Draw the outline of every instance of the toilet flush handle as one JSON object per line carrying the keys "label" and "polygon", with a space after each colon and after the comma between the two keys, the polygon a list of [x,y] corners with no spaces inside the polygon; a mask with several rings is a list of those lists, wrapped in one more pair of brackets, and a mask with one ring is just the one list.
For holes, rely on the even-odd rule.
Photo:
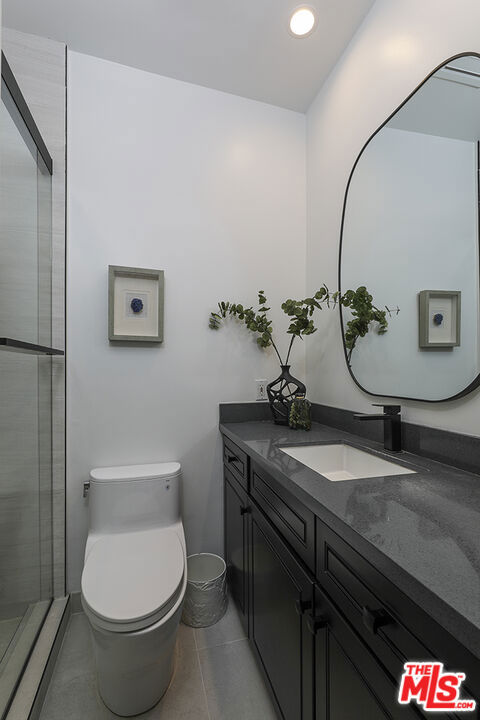
{"label": "toilet flush handle", "polygon": [[83,498],[86,498],[88,495],[90,488],[90,481],[84,481],[83,486]]}

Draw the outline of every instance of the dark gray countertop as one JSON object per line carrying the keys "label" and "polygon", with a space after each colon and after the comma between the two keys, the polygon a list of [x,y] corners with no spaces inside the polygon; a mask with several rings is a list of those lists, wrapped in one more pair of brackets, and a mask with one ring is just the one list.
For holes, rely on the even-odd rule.
{"label": "dark gray countertop", "polygon": [[[403,592],[424,609],[473,653],[480,658],[480,477],[428,459],[407,453],[387,453],[380,444],[314,422],[311,431],[296,431],[267,422],[221,423],[220,430],[267,470],[279,483],[292,493],[394,582]],[[397,462],[415,466],[416,474],[332,482],[279,450],[282,445],[337,442],[345,441],[357,447],[369,449]]]}

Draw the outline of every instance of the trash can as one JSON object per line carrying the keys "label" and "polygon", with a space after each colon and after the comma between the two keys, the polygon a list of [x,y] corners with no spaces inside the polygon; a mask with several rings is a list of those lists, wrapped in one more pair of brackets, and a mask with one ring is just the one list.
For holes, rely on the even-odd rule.
{"label": "trash can", "polygon": [[187,559],[187,584],[182,619],[185,624],[194,627],[207,627],[219,621],[225,613],[227,607],[226,586],[226,565],[224,560],[217,555],[205,553],[191,555]]}

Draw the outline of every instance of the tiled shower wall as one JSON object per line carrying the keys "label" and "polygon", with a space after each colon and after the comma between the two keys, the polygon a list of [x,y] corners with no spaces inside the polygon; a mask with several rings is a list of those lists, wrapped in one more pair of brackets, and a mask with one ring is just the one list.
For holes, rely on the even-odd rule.
{"label": "tiled shower wall", "polygon": [[[66,138],[66,46],[62,43],[4,28],[2,32],[2,48],[53,159],[54,171],[52,182],[52,227],[53,237],[52,260],[52,346],[65,350],[65,256]],[[56,598],[65,595],[65,358],[52,358],[53,467],[53,593]],[[12,397],[12,402],[19,402],[19,397]]]}

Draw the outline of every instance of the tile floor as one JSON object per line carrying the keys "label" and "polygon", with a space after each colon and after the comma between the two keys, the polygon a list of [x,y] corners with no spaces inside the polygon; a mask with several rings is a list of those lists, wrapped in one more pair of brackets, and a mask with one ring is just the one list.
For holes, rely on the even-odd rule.
{"label": "tile floor", "polygon": [[[137,717],[147,720],[277,720],[276,714],[243,630],[234,605],[231,601],[226,614],[220,622],[210,628],[194,629],[180,625],[176,654],[176,667],[172,682],[164,697],[155,708]],[[94,661],[88,622],[84,614],[79,612],[71,617],[45,701],[40,720],[108,720],[117,717],[103,705],[96,688]]]}

